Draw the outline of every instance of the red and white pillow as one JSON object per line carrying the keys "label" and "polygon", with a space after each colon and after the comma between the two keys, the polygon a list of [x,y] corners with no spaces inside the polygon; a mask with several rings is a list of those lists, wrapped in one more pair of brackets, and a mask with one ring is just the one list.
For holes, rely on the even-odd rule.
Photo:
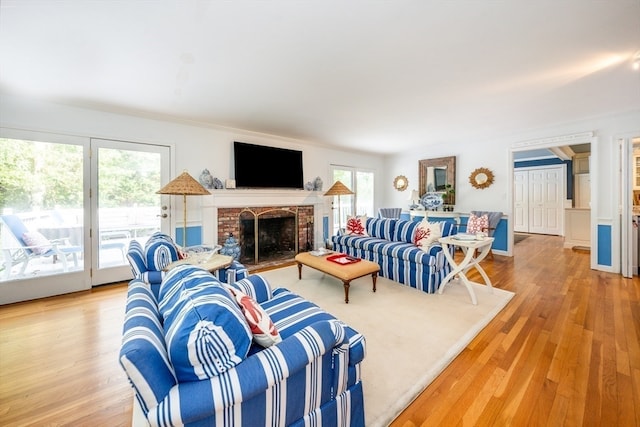
{"label": "red and white pillow", "polygon": [[415,228],[413,243],[418,247],[423,250],[428,251],[431,246],[435,243],[437,243],[439,238],[442,237],[442,228],[440,223],[433,223],[429,222],[424,218]]}
{"label": "red and white pillow", "polygon": [[351,235],[368,236],[366,229],[367,215],[363,215],[359,216],[348,216],[345,232],[346,235]]}
{"label": "red and white pillow", "polygon": [[266,348],[283,341],[281,337],[267,312],[252,298],[244,293],[230,286],[226,287],[234,297],[244,315],[253,336],[254,341],[258,344]]}
{"label": "red and white pillow", "polygon": [[467,226],[467,233],[472,234],[483,232],[487,232],[489,228],[489,222],[488,215],[484,214],[480,216],[477,216],[472,213],[469,216]]}

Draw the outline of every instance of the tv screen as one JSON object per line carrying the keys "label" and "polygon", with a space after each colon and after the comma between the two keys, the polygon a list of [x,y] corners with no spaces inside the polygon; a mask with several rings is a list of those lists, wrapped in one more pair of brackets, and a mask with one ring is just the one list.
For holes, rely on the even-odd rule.
{"label": "tv screen", "polygon": [[234,161],[236,188],[280,188],[303,189],[303,170],[302,151],[271,147],[234,141]]}

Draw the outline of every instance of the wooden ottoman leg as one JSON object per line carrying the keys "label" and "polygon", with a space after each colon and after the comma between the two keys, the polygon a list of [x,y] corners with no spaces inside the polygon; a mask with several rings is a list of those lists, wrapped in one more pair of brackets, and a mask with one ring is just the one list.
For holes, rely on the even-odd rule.
{"label": "wooden ottoman leg", "polygon": [[349,304],[348,303],[349,301],[348,297],[350,284],[350,281],[343,281],[344,285],[345,295],[345,303]]}
{"label": "wooden ottoman leg", "polygon": [[301,280],[301,276],[302,264],[298,262],[297,264],[298,268],[299,276],[299,280]]}
{"label": "wooden ottoman leg", "polygon": [[377,276],[377,272],[376,272],[372,273],[373,288],[373,292],[376,292],[376,286]]}

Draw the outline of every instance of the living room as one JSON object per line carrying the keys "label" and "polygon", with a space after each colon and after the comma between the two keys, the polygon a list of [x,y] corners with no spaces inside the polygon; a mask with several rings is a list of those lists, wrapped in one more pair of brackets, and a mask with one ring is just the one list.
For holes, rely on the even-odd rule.
{"label": "living room", "polygon": [[[315,91],[305,94],[301,82],[291,76],[305,67],[287,71],[294,92],[299,92],[281,116],[274,115],[287,86],[253,86],[254,81],[279,81],[283,68],[263,68],[259,78],[253,76],[257,68],[232,61],[234,55],[226,56],[228,67],[213,88],[204,83],[208,97],[241,114],[232,119],[220,105],[201,99],[180,117],[178,107],[199,90],[191,81],[211,70],[197,68],[203,57],[184,55],[190,48],[167,45],[173,66],[165,68],[137,57],[126,65],[99,61],[100,44],[94,38],[77,52],[78,58],[92,58],[109,72],[99,73],[80,59],[70,60],[64,68],[50,57],[64,57],[65,48],[50,56],[45,40],[54,34],[70,46],[81,38],[82,7],[65,18],[38,1],[22,12],[16,2],[3,2],[0,17],[3,45],[0,108],[0,137],[59,140],[80,139],[84,145],[95,139],[169,147],[170,153],[169,180],[185,170],[196,178],[205,168],[223,182],[233,178],[233,141],[238,141],[303,151],[304,182],[320,177],[324,188],[312,195],[318,206],[313,232],[314,247],[322,243],[333,218],[332,198],[321,196],[333,183],[332,168],[338,166],[374,172],[374,207],[367,215],[374,217],[380,207],[401,207],[408,214],[411,190],[419,188],[419,160],[452,156],[456,158],[456,212],[468,213],[472,210],[502,211],[508,223],[506,250],[496,256],[496,264],[518,262],[513,231],[513,181],[515,156],[518,152],[582,143],[591,144],[591,249],[585,268],[618,277],[624,269],[626,220],[617,207],[625,205],[623,179],[610,171],[624,168],[619,149],[631,146],[640,133],[640,78],[632,66],[638,52],[638,3],[619,0],[607,10],[572,2],[557,9],[558,21],[547,31],[530,32],[534,49],[487,49],[510,37],[495,35],[491,43],[471,43],[492,22],[501,23],[510,16],[519,23],[502,29],[509,32],[527,22],[509,6],[509,15],[495,4],[456,11],[461,22],[474,29],[442,50],[457,46],[455,54],[440,55],[432,34],[421,34],[418,42],[397,28],[386,36],[405,37],[408,52],[434,53],[433,61],[404,62],[407,57],[396,58],[393,47],[384,51],[386,61],[374,61],[366,54],[367,43],[350,40],[350,67],[334,66],[323,75],[344,75],[352,90],[340,99],[341,88],[328,86],[338,77],[319,79],[316,74],[303,81]],[[359,31],[384,46],[385,37],[375,38],[374,23],[380,23],[386,12],[394,11],[404,23],[414,6],[419,16],[430,11],[409,3],[396,10],[378,3],[372,16],[358,10],[363,5],[346,7],[342,17],[333,16],[340,6],[333,4],[328,9],[314,10],[320,20],[332,21],[341,36],[358,32],[348,13],[360,12],[365,22]],[[187,198],[188,227],[199,231],[199,243],[219,243],[211,211],[218,194],[251,194],[251,189],[214,189],[211,196]],[[163,96],[147,104],[167,105],[178,109],[148,109],[141,103],[121,103],[114,94],[131,92],[157,72],[165,77],[157,85],[166,89]],[[441,63],[450,63],[444,72],[453,77],[435,80],[452,94],[432,94],[433,87],[406,87],[398,82],[406,77],[410,85],[422,80],[412,73],[434,77],[426,71]],[[21,280],[0,284],[3,303],[34,298]],[[417,69],[406,76],[397,72],[382,77],[372,71],[374,85],[364,88],[366,69],[350,70],[365,56],[368,70],[394,68]],[[177,238],[184,219],[182,197],[171,197],[170,234]],[[484,189],[473,188],[467,177],[480,166],[493,172],[494,184]],[[88,270],[64,290],[90,292],[92,285]],[[191,20],[210,5],[205,2],[179,10],[180,22]],[[315,21],[304,14],[299,23],[282,32],[289,41]],[[548,3],[532,11],[539,29],[556,6]],[[265,23],[253,27],[270,33],[268,22],[278,22],[278,12],[260,7]],[[593,36],[569,26],[572,20],[584,12]],[[68,25],[69,33],[56,33],[46,21],[46,12]],[[215,40],[216,48],[235,31],[216,20],[222,29]],[[143,74],[129,74],[123,71],[137,62],[151,64]],[[104,50],[106,55],[131,41],[114,33],[115,44]],[[397,176],[407,177],[407,190],[398,192],[392,185]],[[239,100],[244,91],[255,91],[255,106]],[[274,205],[289,203],[287,191],[272,200]],[[62,85],[80,81],[83,72],[92,77],[80,87]],[[440,4],[432,13],[457,16]],[[109,25],[91,13],[101,33]],[[90,92],[105,87],[101,104]],[[278,55],[266,50],[282,64],[291,51]],[[433,18],[428,23],[444,32],[449,30]],[[247,48],[242,43],[228,48],[237,54]],[[385,116],[403,116],[399,122],[382,121]],[[328,53],[323,48],[304,59]],[[22,32],[17,25],[42,31]],[[504,59],[515,54],[517,66]],[[572,43],[581,36],[587,40],[578,46]],[[291,17],[282,3],[281,17]],[[316,29],[321,40],[328,29]],[[535,68],[536,61],[544,62],[547,68]],[[26,80],[16,78],[30,68]],[[405,92],[404,99],[396,98],[395,92]],[[136,26],[122,18],[127,29]],[[615,26],[621,29],[617,35],[609,29]],[[25,57],[36,64],[27,67]],[[40,296],[48,295],[44,284]],[[460,72],[463,80],[452,80]],[[351,112],[341,109],[350,104]],[[555,53],[556,44],[564,47]],[[244,8],[257,6],[246,2]]]}

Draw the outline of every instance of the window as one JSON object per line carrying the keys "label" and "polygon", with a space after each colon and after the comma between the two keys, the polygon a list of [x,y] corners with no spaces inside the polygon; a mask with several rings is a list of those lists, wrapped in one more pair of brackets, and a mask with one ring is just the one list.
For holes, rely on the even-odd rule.
{"label": "window", "polygon": [[332,176],[333,180],[331,184],[339,180],[346,186],[356,194],[337,197],[339,196],[334,196],[333,205],[332,224],[331,226],[332,234],[336,234],[339,228],[345,226],[347,217],[354,214],[361,215],[374,216],[374,181],[375,175],[373,171],[343,166],[334,166],[332,168]]}

